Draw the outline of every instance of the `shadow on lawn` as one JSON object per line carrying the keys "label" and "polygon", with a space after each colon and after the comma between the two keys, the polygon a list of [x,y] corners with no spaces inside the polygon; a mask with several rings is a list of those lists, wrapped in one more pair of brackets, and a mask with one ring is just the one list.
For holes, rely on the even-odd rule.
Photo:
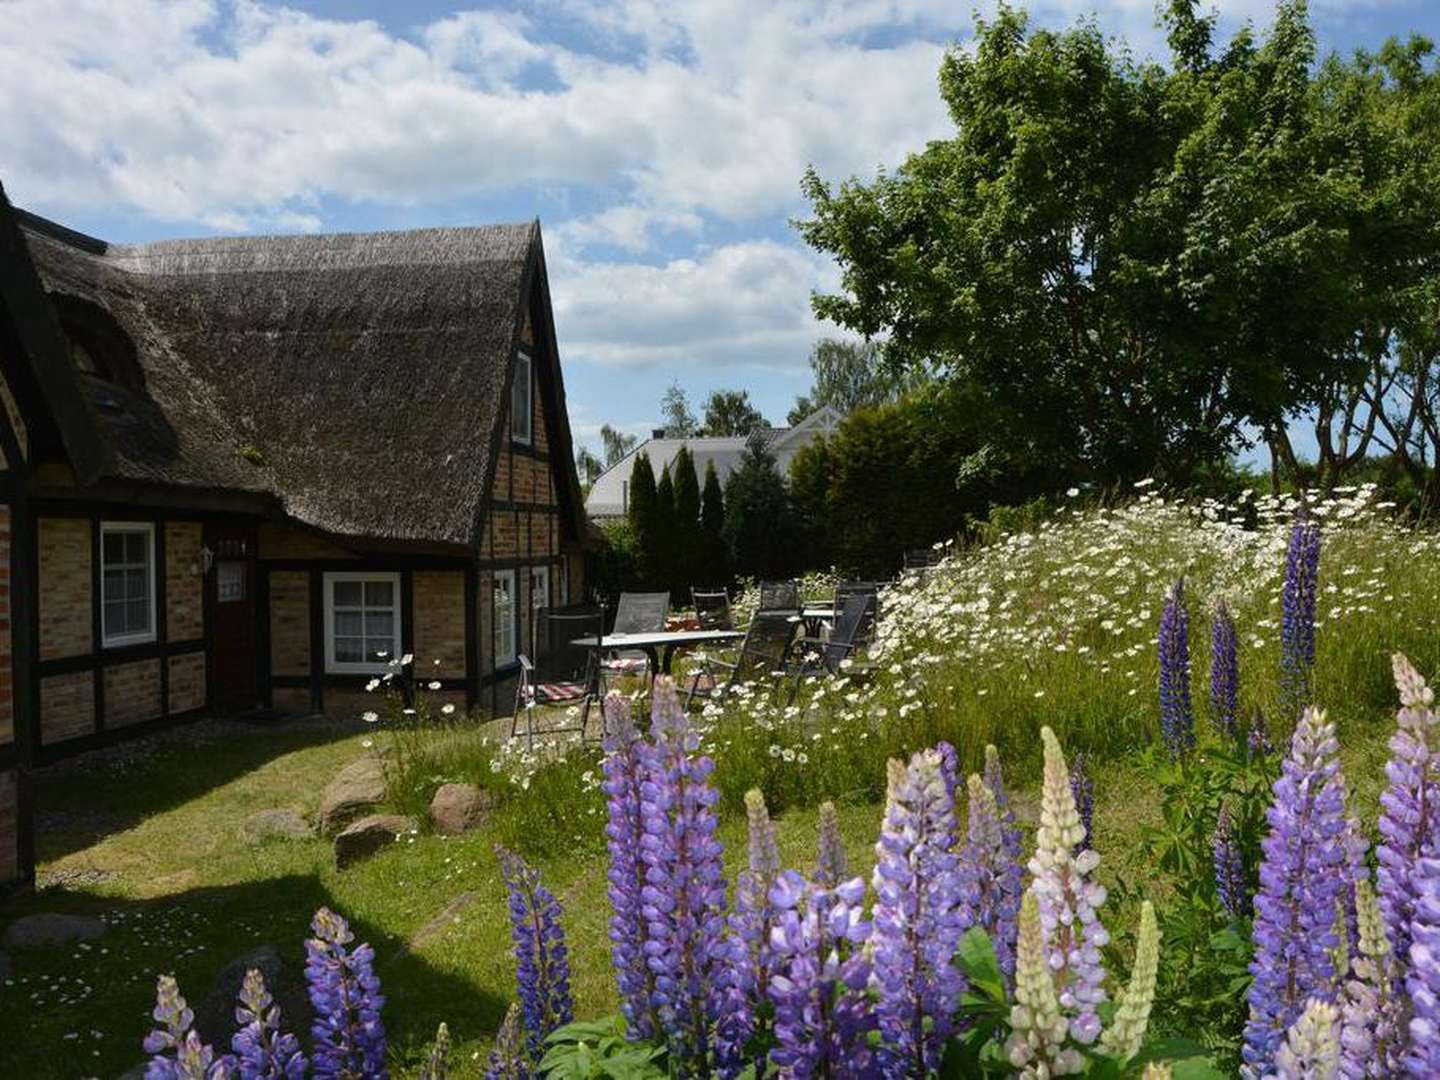
{"label": "shadow on lawn", "polygon": [[[317,907],[328,906],[349,917],[316,876],[293,875],[240,885],[200,888],[153,900],[131,901],[54,888],[0,905],[0,926],[38,910],[102,916],[111,928],[83,951],[74,945],[12,953],[14,985],[0,985],[0,1075],[33,1078],[115,1075],[141,1062],[157,974],[174,973],[189,1004],[198,1014],[220,970],[259,945],[272,944],[280,951],[288,979],[301,979],[310,919]],[[350,921],[357,942],[370,942],[377,955],[376,969],[387,1001],[382,1014],[393,1053],[412,1067],[419,1064],[441,1020],[461,1039],[492,1034],[502,1022],[506,999],[435,968],[404,946],[404,941],[363,920]],[[81,980],[94,988],[82,1001],[63,1002],[60,998]],[[234,1027],[222,1021],[225,1046]],[[308,1049],[309,1032],[298,1032]],[[296,1020],[282,1018],[292,1031]]]}
{"label": "shadow on lawn", "polygon": [[96,755],[43,768],[35,772],[37,855],[43,863],[88,847],[110,834],[128,829],[151,816],[173,809],[235,780],[285,754],[343,740],[357,734],[361,727],[316,718],[263,726],[230,721],[202,721],[188,728],[177,728],[102,751]]}

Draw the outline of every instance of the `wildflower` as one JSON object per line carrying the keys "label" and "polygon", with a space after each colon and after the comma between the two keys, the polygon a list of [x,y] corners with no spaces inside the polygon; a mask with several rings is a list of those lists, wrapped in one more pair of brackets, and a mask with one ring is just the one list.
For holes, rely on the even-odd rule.
{"label": "wildflower", "polygon": [[1338,1016],[1336,1008],[1332,1003],[1319,999],[1309,999],[1303,1012],[1286,1034],[1285,1041],[1276,1052],[1274,1077],[1278,1080],[1334,1080],[1339,1074],[1340,1058]]}
{"label": "wildflower", "polygon": [[243,1025],[231,1040],[241,1080],[298,1080],[305,1076],[307,1062],[300,1050],[298,1039],[292,1034],[282,1033],[279,1028],[280,1013],[265,985],[260,972],[252,969],[245,975],[239,995],[240,1004],[236,1011],[236,1018]]}
{"label": "wildflower", "polygon": [[311,1028],[314,1045],[312,1064],[316,1080],[338,1080],[348,1074],[384,1079],[389,1076],[385,1063],[385,1032],[379,1016],[384,1002],[373,968],[374,950],[366,943],[350,951],[347,946],[355,939],[345,919],[323,907],[317,911],[311,924],[315,936],[306,942],[307,962],[304,972],[315,1017]]}
{"label": "wildflower", "polygon": [[[201,1043],[198,1035],[192,1028],[194,1017],[172,976],[162,975],[157,980],[156,1004],[151,1014],[159,1026],[144,1038],[143,1049],[153,1057],[146,1069],[146,1080],[221,1080],[232,1075],[228,1060],[215,1061],[212,1048]],[[175,1053],[173,1058],[165,1056],[167,1050]]]}
{"label": "wildflower", "polygon": [[538,873],[518,855],[496,845],[496,849],[509,897],[509,910],[517,972],[517,987],[529,1052],[533,1060],[538,1061],[543,1054],[544,1039],[573,1019],[573,1004],[569,984],[569,964],[559,902],[541,882]]}
{"label": "wildflower", "polygon": [[815,884],[820,888],[833,889],[846,879],[848,870],[848,860],[841,835],[838,815],[834,803],[828,801],[820,805],[816,869],[814,877]]}
{"label": "wildflower", "polygon": [[1163,741],[1172,758],[1181,756],[1194,746],[1194,720],[1190,696],[1190,663],[1188,647],[1188,614],[1185,604],[1183,577],[1177,580],[1166,598],[1159,629],[1159,683],[1160,721]]}
{"label": "wildflower", "polygon": [[442,687],[442,683],[438,680],[431,680],[427,685],[427,689],[434,691],[439,691]]}
{"label": "wildflower", "polygon": [[1409,971],[1406,978],[1406,987],[1414,1009],[1408,1023],[1409,1049],[1404,1062],[1413,1076],[1432,1076],[1440,1074],[1440,839],[1432,835],[1426,847],[1426,853],[1418,862],[1414,878],[1414,914],[1410,928]]}
{"label": "wildflower", "polygon": [[704,1071],[710,1050],[708,1018],[725,954],[723,946],[725,895],[721,846],[715,837],[717,791],[708,783],[714,764],[708,756],[696,756],[699,741],[669,679],[661,676],[652,690],[652,728],[654,743],[643,748],[645,769],[641,790],[641,856],[646,870],[641,909],[646,926],[645,952],[656,983],[652,1000],[671,1051],[671,1062],[682,1071]]}
{"label": "wildflower", "polygon": [[1238,691],[1238,660],[1236,627],[1223,600],[1217,603],[1212,625],[1210,683],[1211,720],[1218,732],[1233,739],[1237,731]]}
{"label": "wildflower", "polygon": [[1351,965],[1352,976],[1344,983],[1342,1000],[1341,1055],[1341,1074],[1352,1080],[1393,1075],[1402,1071],[1397,1052],[1395,964],[1374,890],[1367,879],[1356,885],[1356,908],[1359,938],[1358,953]]}
{"label": "wildflower", "polygon": [[379,721],[379,716],[377,712],[373,711],[367,711],[362,714],[362,720],[366,723],[373,724]]}
{"label": "wildflower", "polygon": [[521,1009],[518,1003],[511,1002],[492,1046],[484,1076],[485,1080],[530,1080],[532,1073],[526,1057],[526,1041],[521,1019]]}
{"label": "wildflower", "polygon": [[606,726],[602,788],[607,797],[608,894],[612,912],[609,928],[613,964],[621,997],[621,1008],[634,1038],[652,1038],[657,1030],[653,1007],[654,979],[644,954],[646,924],[642,914],[641,894],[645,883],[645,867],[639,856],[643,826],[641,817],[642,753],[628,700],[613,691],[605,697],[603,709]]}
{"label": "wildflower", "polygon": [[[744,1050],[754,1032],[756,1007],[768,999],[768,988],[772,970],[770,939],[775,916],[770,893],[781,867],[775,834],[761,791],[753,789],[744,796],[747,812],[749,866],[741,872],[736,883],[734,909],[729,918],[730,931],[726,943],[728,957],[716,1036],[716,1057],[719,1070],[726,1075],[740,1071],[744,1064]],[[763,1060],[757,1062],[757,1075],[763,1071]]]}
{"label": "wildflower", "polygon": [[1026,1068],[1025,1075],[1039,1076],[1078,1073],[1084,1064],[1077,1050],[1064,1048],[1068,1027],[1061,1010],[1050,968],[1036,893],[1027,890],[1019,910],[1014,999],[1010,1017],[1011,1033],[1005,1045],[1007,1059],[1018,1069]]}
{"label": "wildflower", "polygon": [[1065,759],[1053,731],[1047,726],[1041,728],[1045,759],[1040,816],[1035,852],[1029,864],[1033,879],[1029,890],[1036,894],[1050,967],[1061,1004],[1074,1014],[1069,1024],[1071,1037],[1085,1046],[1093,1042],[1100,1032],[1099,1006],[1106,998],[1099,950],[1110,940],[1096,913],[1107,897],[1104,887],[1088,879],[1099,860],[1094,850],[1076,851],[1084,832],[1071,790]]}
{"label": "wildflower", "polygon": [[1119,1003],[1112,1026],[1102,1035],[1102,1047],[1107,1053],[1124,1061],[1132,1057],[1139,1051],[1154,1001],[1159,954],[1159,933],[1152,904],[1147,900],[1142,904],[1134,965],[1129,985]]}
{"label": "wildflower", "polygon": [[1222,908],[1230,919],[1239,919],[1249,910],[1250,900],[1242,856],[1228,807],[1222,806],[1217,817],[1217,823],[1212,842],[1212,856],[1216,893]]}
{"label": "wildflower", "polygon": [[1076,753],[1072,761],[1069,782],[1083,831],[1083,835],[1077,846],[1077,852],[1092,848],[1092,829],[1094,802],[1093,782],[1088,772],[1088,760],[1083,751]]}
{"label": "wildflower", "polygon": [[881,994],[875,1010],[884,1045],[883,1072],[894,1077],[922,1075],[937,1067],[965,981],[952,963],[963,929],[955,844],[954,804],[946,789],[939,755],[932,750],[914,754],[908,766],[894,760],[889,763],[887,805],[876,850],[874,924],[872,933],[874,978]]}
{"label": "wildflower", "polygon": [[443,715],[452,715],[456,710],[456,706],[452,703],[447,703],[442,705],[440,710]]}
{"label": "wildflower", "polygon": [[441,1021],[426,1062],[421,1066],[419,1080],[447,1080],[451,1042],[447,1025]]}
{"label": "wildflower", "polygon": [[1012,867],[1018,868],[1006,851],[1004,832],[994,794],[978,775],[971,774],[967,785],[968,803],[967,840],[960,871],[964,884],[962,922],[966,927],[978,926],[992,941],[998,965],[1008,981],[1014,970],[1014,952],[1017,929],[1016,922],[1021,896],[1019,875],[1010,872]]}
{"label": "wildflower", "polygon": [[1309,704],[1315,644],[1314,633],[1316,595],[1321,539],[1318,523],[1303,515],[1293,524],[1288,548],[1282,599],[1281,652],[1282,678],[1288,703],[1296,716]]}
{"label": "wildflower", "polygon": [[1266,815],[1271,829],[1264,842],[1259,892],[1255,898],[1254,955],[1250,968],[1255,977],[1249,992],[1250,1013],[1242,1055],[1246,1077],[1264,1076],[1275,1066],[1277,1049],[1310,998],[1333,1000],[1335,980],[1331,953],[1337,943],[1333,919],[1343,886],[1343,780],[1340,775],[1334,727],[1320,710],[1305,711],[1292,739],[1291,750],[1273,787],[1274,799]]}
{"label": "wildflower", "polygon": [[1000,824],[1002,848],[1000,906],[996,913],[996,925],[1000,935],[994,941],[998,965],[1008,981],[1014,976],[1015,948],[1018,914],[1024,888],[1023,836],[1010,807],[997,748],[987,744],[985,751],[984,783],[994,797],[997,815]]}

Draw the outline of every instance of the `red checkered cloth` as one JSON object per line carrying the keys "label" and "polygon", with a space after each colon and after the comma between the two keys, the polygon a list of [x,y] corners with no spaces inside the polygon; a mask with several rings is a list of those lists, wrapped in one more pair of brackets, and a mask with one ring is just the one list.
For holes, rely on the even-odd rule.
{"label": "red checkered cloth", "polygon": [[586,689],[583,684],[572,682],[556,682],[539,684],[528,688],[531,697],[535,700],[547,703],[557,703],[575,701],[583,699],[586,694]]}

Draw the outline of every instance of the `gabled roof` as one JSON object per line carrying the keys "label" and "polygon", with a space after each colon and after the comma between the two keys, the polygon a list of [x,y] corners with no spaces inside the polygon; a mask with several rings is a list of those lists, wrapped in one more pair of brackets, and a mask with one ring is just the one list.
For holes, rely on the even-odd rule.
{"label": "gabled roof", "polygon": [[[90,380],[120,478],[197,488],[245,490],[273,495],[288,516],[336,535],[471,544],[490,476],[514,349],[534,284],[544,282],[539,222],[399,232],[181,240],[139,245],[107,245],[26,217],[29,250],[52,297],[102,310],[134,345],[144,390]],[[562,396],[556,421],[566,425]]]}
{"label": "gabled roof", "polygon": [[94,478],[111,465],[108,449],[96,431],[94,418],[68,356],[68,348],[42,284],[27,254],[25,240],[4,189],[0,184],[0,326],[8,322],[19,342],[18,374],[23,372],[27,386],[10,388],[19,394],[32,387],[35,395],[42,399],[54,424],[62,448],[75,474],[84,482]]}
{"label": "gabled roof", "polygon": [[[703,485],[707,464],[712,463],[722,484],[739,465],[748,441],[746,436],[651,438],[642,443],[597,477],[591,487],[585,503],[587,513],[595,517],[615,517],[625,513],[628,505],[628,485],[636,457],[642,453],[648,455],[657,478],[663,468],[672,465],[682,446],[688,446],[694,459],[698,478]],[[797,452],[817,437],[832,431],[841,418],[839,413],[827,406],[794,427],[768,430],[768,447],[775,456],[777,471],[787,477],[790,464]]]}

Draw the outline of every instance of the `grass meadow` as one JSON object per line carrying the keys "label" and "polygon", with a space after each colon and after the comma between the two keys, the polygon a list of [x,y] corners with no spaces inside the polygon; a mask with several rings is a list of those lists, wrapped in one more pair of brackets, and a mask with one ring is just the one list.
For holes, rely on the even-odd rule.
{"label": "grass meadow", "polygon": [[[11,980],[0,987],[0,1041],[18,1076],[111,1076],[139,1062],[156,973],[170,971],[198,999],[222,964],[257,943],[273,942],[298,962],[309,916],[322,903],[341,911],[376,948],[397,1075],[413,1075],[438,1022],[447,1021],[457,1046],[455,1075],[475,1078],[513,990],[504,899],[492,844],[516,846],[536,863],[566,907],[578,1016],[596,1016],[614,1007],[607,946],[602,794],[595,747],[531,750],[476,726],[387,731],[385,722],[368,727],[303,724],[290,729],[252,729],[207,741],[173,738],[140,759],[46,776],[38,788],[41,809],[62,814],[40,837],[41,874],[67,883],[0,908],[0,921],[31,910],[104,912],[113,929],[90,947],[16,955]],[[703,709],[706,749],[716,757],[722,827],[732,873],[743,845],[745,790],[761,788],[776,815],[785,865],[810,866],[818,803],[837,801],[853,870],[867,870],[880,817],[886,759],[948,738],[968,769],[979,767],[987,742],[999,747],[1023,825],[1032,823],[1039,776],[1039,727],[1052,725],[1069,752],[1086,751],[1096,788],[1094,844],[1115,900],[1101,912],[1123,955],[1138,896],[1151,897],[1161,911],[1182,901],[1188,884],[1158,867],[1144,839],[1161,814],[1152,768],[1158,727],[1154,638],[1165,591],[1183,575],[1189,599],[1193,688],[1203,755],[1214,745],[1206,721],[1209,611],[1223,598],[1239,628],[1242,713],[1260,719],[1278,745],[1291,727],[1279,704],[1279,598],[1292,501],[1249,498],[1230,504],[1176,501],[1143,487],[1121,506],[1070,505],[1032,531],[1000,536],[981,548],[948,551],[938,567],[886,590],[869,672],[806,681],[794,704],[757,686]],[[1395,710],[1389,655],[1404,650],[1426,675],[1440,670],[1440,536],[1399,522],[1363,487],[1310,507],[1323,524],[1314,697],[1337,718],[1355,812],[1371,824]],[[252,848],[239,839],[239,825],[254,810],[291,804],[312,812],[324,782],[368,741],[392,745],[391,802],[418,815],[439,783],[462,780],[493,788],[503,800],[483,829],[459,839],[422,833],[345,872],[335,872],[326,840],[273,840]],[[1185,1019],[1161,1002],[1155,1023],[1180,1028]]]}

